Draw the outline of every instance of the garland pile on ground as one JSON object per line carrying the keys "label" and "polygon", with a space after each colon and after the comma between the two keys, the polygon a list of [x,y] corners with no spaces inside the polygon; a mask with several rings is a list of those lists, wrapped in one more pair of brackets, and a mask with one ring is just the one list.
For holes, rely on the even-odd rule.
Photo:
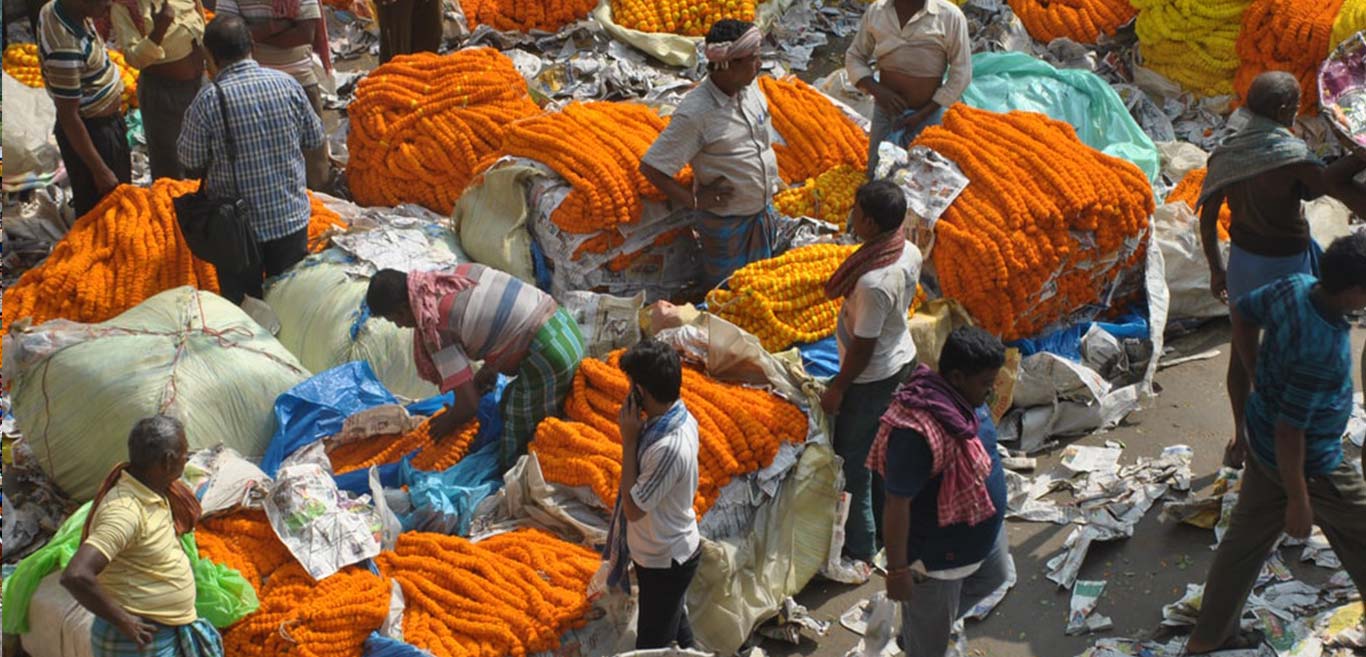
{"label": "garland pile on ground", "polygon": [[1138,11],[1128,0],[1008,0],[1008,4],[1034,39],[1046,44],[1058,38],[1067,38],[1082,44],[1094,44],[1103,36],[1114,36],[1118,29],[1134,18]]}
{"label": "garland pile on ground", "polygon": [[804,182],[799,186],[794,186],[780,192],[774,196],[773,202],[776,209],[785,216],[794,217],[808,216],[816,218],[844,227],[849,214],[854,205],[856,192],[865,181],[866,172],[849,165],[840,165]]}
{"label": "garland pile on ground", "polygon": [[399,56],[372,71],[357,86],[355,99],[347,109],[350,117],[348,183],[358,203],[375,206],[394,206],[404,203],[418,203],[437,213],[448,215],[473,176],[477,166],[501,147],[505,127],[514,121],[540,112],[532,101],[525,82],[508,58],[492,48],[480,47],[442,55],[427,53]]}
{"label": "garland pile on ground", "polygon": [[724,2],[705,0],[611,0],[612,21],[625,28],[654,33],[670,33],[696,37],[704,36],[714,22],[724,19],[733,19],[751,22],[755,21],[756,0],[728,0]]}
{"label": "garland pile on ground", "polygon": [[430,471],[444,470],[458,463],[467,453],[479,429],[478,420],[471,420],[454,435],[435,443],[430,436],[430,424],[434,417],[425,420],[411,431],[400,435],[376,436],[345,444],[332,449],[328,453],[334,473],[339,475],[354,471],[397,462],[410,454],[417,453],[413,458],[412,465],[419,470]]}
{"label": "garland pile on ground", "polygon": [[[1206,168],[1200,168],[1189,171],[1168,195],[1165,200],[1166,203],[1184,202],[1194,212],[1198,212],[1197,203],[1207,172]],[[1225,201],[1221,207],[1218,222],[1218,236],[1221,241],[1229,241],[1228,229],[1231,223],[1231,211]]]}
{"label": "garland pile on ground", "polygon": [[1231,95],[1234,91],[1232,82],[1240,64],[1237,51],[1237,41],[1244,13],[1251,0],[1130,0],[1139,11],[1135,26],[1144,65],[1198,94],[1205,96]]}
{"label": "garland pile on ground", "polygon": [[588,13],[597,5],[597,0],[461,0],[461,7],[471,29],[486,24],[499,31],[512,31],[525,33],[536,31],[554,33],[569,24],[587,17]]}
{"label": "garland pile on ground", "polygon": [[[681,398],[699,424],[699,489],[693,507],[700,518],[714,504],[721,489],[735,477],[760,470],[772,463],[782,442],[803,443],[807,434],[807,418],[797,406],[767,391],[714,381],[694,368],[684,366]],[[565,404],[566,421],[550,417],[542,422],[529,449],[536,454],[546,480],[566,486],[591,488],[606,508],[614,506],[620,479],[621,439],[616,420],[629,386],[627,377],[619,368],[620,351],[611,353],[606,361],[589,358],[583,360]]]}
{"label": "garland pile on ground", "polygon": [[827,97],[811,86],[792,76],[780,79],[766,76],[759,79],[761,89],[767,98],[773,126],[784,142],[774,144],[781,179],[796,185],[841,165],[862,169],[867,167],[868,135]]}
{"label": "garland pile on ground", "polygon": [[349,566],[316,583],[297,561],[291,560],[270,575],[260,592],[260,608],[224,633],[224,653],[236,657],[277,657],[283,655],[298,655],[302,657],[352,657],[363,654],[365,639],[383,624],[389,612],[391,587],[387,578],[379,576],[360,566]]}
{"label": "garland pile on ground", "polygon": [[1031,336],[1098,301],[1119,274],[1143,263],[1144,239],[1155,204],[1150,183],[1134,164],[1101,153],[1080,142],[1072,126],[1036,113],[1018,111],[1002,114],[957,105],[946,114],[943,126],[930,127],[915,141],[952,159],[972,182],[938,220],[932,259],[944,297],[959,300],[984,328],[1008,341]]}
{"label": "garland pile on ground", "polygon": [[262,592],[264,581],[294,558],[275,533],[262,510],[239,510],[202,519],[194,533],[200,557],[236,569],[251,584],[258,594]]}
{"label": "garland pile on ground", "polygon": [[1330,49],[1334,49],[1345,40],[1360,31],[1366,28],[1366,3],[1359,0],[1350,0],[1344,2],[1333,25],[1330,41]]}
{"label": "garland pile on ground", "polygon": [[1300,81],[1301,91],[1300,113],[1315,112],[1318,106],[1318,68],[1331,51],[1334,23],[1345,0],[1327,0],[1320,2],[1309,0],[1253,0],[1243,16],[1242,29],[1237,41],[1237,53],[1242,63],[1235,76],[1234,87],[1240,99],[1245,99],[1253,81],[1260,73],[1273,70],[1290,72]]}
{"label": "garland pile on ground", "polygon": [[[32,88],[40,88],[44,85],[37,45],[32,43],[16,43],[6,47],[3,54],[3,70],[18,81]],[[128,65],[121,52],[110,50],[108,54],[112,62],[118,67],[120,76],[124,86],[122,97],[123,111],[137,107],[137,88],[138,70]]]}

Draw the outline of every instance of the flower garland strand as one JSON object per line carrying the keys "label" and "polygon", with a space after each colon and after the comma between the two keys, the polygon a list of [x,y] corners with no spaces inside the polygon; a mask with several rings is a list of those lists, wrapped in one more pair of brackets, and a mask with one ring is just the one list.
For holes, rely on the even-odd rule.
{"label": "flower garland strand", "polygon": [[591,10],[597,5],[597,0],[461,0],[460,4],[471,30],[486,24],[497,30],[527,33],[534,31],[556,33],[569,24],[586,18]]}
{"label": "flower garland strand", "polygon": [[259,594],[260,608],[224,633],[224,653],[236,657],[277,657],[287,655],[303,657],[352,657],[362,654],[366,638],[383,624],[388,615],[391,588],[388,578],[375,575],[363,567],[349,566],[316,583],[297,561],[291,561],[271,575]]}
{"label": "flower garland strand", "polygon": [[[1206,168],[1200,168],[1189,171],[1168,195],[1165,200],[1166,203],[1184,202],[1194,212],[1198,213],[1197,203],[1207,172]],[[1229,241],[1228,230],[1231,224],[1232,215],[1226,201],[1221,206],[1218,221],[1217,228],[1220,241]]]}
{"label": "flower garland strand", "polygon": [[1008,4],[1033,38],[1046,44],[1058,38],[1067,38],[1082,44],[1094,44],[1103,36],[1114,36],[1120,28],[1134,18],[1138,11],[1128,0],[1008,0]]}
{"label": "flower garland strand", "polygon": [[263,591],[264,581],[294,558],[275,533],[262,510],[239,510],[203,519],[195,531],[200,557],[237,569],[259,594]]}
{"label": "flower garland strand", "polygon": [[335,474],[339,475],[397,462],[409,455],[414,455],[412,465],[417,469],[425,471],[443,471],[456,464],[465,456],[479,429],[478,420],[471,420],[454,435],[435,443],[430,436],[430,425],[438,413],[404,434],[376,436],[341,445],[327,452]]}
{"label": "flower garland strand", "polygon": [[[3,53],[3,70],[18,81],[31,88],[42,88],[44,83],[37,45],[32,43],[16,43],[7,46]],[[123,113],[138,106],[137,93],[138,69],[129,65],[121,52],[109,49],[108,54],[110,59],[118,68],[120,78],[123,83],[123,92],[121,96]]]}
{"label": "flower garland strand", "polygon": [[791,187],[776,194],[773,200],[775,208],[784,215],[790,217],[814,217],[843,228],[854,205],[857,189],[865,182],[866,176],[864,171],[849,165],[839,165],[813,178],[808,178],[802,185]]}
{"label": "flower garland strand", "polygon": [[1320,64],[1331,52],[1331,41],[1335,21],[1345,0],[1326,0],[1322,2],[1308,2],[1304,0],[1253,0],[1243,16],[1242,29],[1237,42],[1237,53],[1242,63],[1235,76],[1234,87],[1239,99],[1245,99],[1254,79],[1264,71],[1288,71],[1297,77],[1301,85],[1300,114],[1315,112],[1318,107],[1317,75]]}
{"label": "flower garland strand", "polygon": [[1135,27],[1143,64],[1201,96],[1233,95],[1233,79],[1240,65],[1236,46],[1243,16],[1251,0],[1130,0],[1138,12]]}
{"label": "flower garland strand", "polygon": [[729,0],[725,2],[714,2],[703,0],[685,0],[681,2],[670,0],[611,0],[612,20],[622,27],[650,33],[669,33],[702,38],[716,21],[724,19],[734,19],[749,22],[755,21],[756,0]]}
{"label": "flower garland strand", "polygon": [[800,183],[842,165],[863,169],[867,167],[868,136],[826,96],[801,80],[791,76],[780,79],[766,76],[759,79],[760,87],[767,99],[773,127],[785,143],[774,143],[781,179],[792,184]]}

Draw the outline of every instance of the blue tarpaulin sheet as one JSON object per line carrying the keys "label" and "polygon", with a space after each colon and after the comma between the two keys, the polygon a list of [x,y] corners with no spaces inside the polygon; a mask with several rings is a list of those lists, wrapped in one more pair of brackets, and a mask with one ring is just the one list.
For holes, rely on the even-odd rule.
{"label": "blue tarpaulin sheet", "polygon": [[1049,352],[1076,362],[1082,361],[1081,340],[1094,324],[1121,340],[1132,338],[1141,339],[1149,337],[1149,327],[1147,319],[1136,310],[1131,310],[1113,322],[1082,322],[1037,338],[1017,340],[1009,345],[1018,348],[1023,358],[1041,352]]}
{"label": "blue tarpaulin sheet", "polygon": [[818,378],[832,377],[839,372],[839,360],[837,339],[833,335],[815,342],[796,345],[802,357],[804,369],[812,376]]}
{"label": "blue tarpaulin sheet", "polygon": [[479,449],[466,455],[460,462],[443,472],[422,472],[411,467],[410,459],[405,459],[399,464],[401,485],[407,485],[413,509],[410,513],[400,518],[403,531],[421,531],[464,536],[468,535],[474,510],[485,498],[499,489],[503,484],[499,459],[499,445],[495,442],[489,442]]}

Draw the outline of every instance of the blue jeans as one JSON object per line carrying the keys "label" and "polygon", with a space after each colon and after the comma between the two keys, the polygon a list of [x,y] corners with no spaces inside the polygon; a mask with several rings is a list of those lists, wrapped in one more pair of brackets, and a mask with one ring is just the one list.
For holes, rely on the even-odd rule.
{"label": "blue jeans", "polygon": [[916,574],[913,594],[910,601],[901,603],[902,619],[902,646],[906,657],[943,657],[947,650],[953,625],[1008,580],[1011,567],[1007,531],[1003,524],[994,547],[975,572],[962,579],[952,580],[940,580]]}
{"label": "blue jeans", "polygon": [[[868,166],[868,175],[870,179],[875,175],[878,158],[878,144],[895,136],[900,138],[899,145],[906,146],[916,138],[927,127],[941,124],[947,108],[941,107],[917,127],[904,131],[893,131],[893,121],[879,108],[875,106],[871,121],[870,132]],[[907,110],[900,118],[908,117],[918,110]]]}
{"label": "blue jeans", "polygon": [[880,418],[887,409],[896,390],[914,368],[914,362],[895,375],[879,381],[851,385],[845,395],[835,420],[833,446],[835,451],[844,461],[845,490],[850,494],[850,506],[845,528],[845,551],[854,558],[868,561],[878,550],[883,502],[883,484],[882,479],[867,468],[866,463],[872,443],[878,431]]}

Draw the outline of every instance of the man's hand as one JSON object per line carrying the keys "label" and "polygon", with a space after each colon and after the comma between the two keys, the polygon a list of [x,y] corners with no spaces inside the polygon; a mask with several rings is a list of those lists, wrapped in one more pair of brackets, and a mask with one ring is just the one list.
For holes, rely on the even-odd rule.
{"label": "man's hand", "polygon": [[695,193],[695,201],[698,210],[711,210],[725,205],[734,196],[734,188],[728,179],[722,176],[708,184],[699,185]]}
{"label": "man's hand", "polygon": [[911,599],[913,584],[913,576],[909,567],[887,573],[886,580],[887,597],[892,600],[900,602],[906,602]]}
{"label": "man's hand", "polygon": [[117,624],[118,629],[136,644],[140,648],[147,648],[154,639],[157,630],[155,626],[140,618],[125,612]]}
{"label": "man's hand", "polygon": [[838,385],[832,382],[826,388],[820,399],[822,409],[829,415],[833,415],[837,414],[841,406],[846,391],[844,387]]}
{"label": "man's hand", "polygon": [[431,419],[430,424],[430,435],[434,442],[438,442],[454,434],[460,427],[456,417],[459,415],[448,408]]}
{"label": "man's hand", "polygon": [[[164,36],[174,20],[175,14],[169,0],[164,0],[160,9],[153,17],[153,29],[152,34]],[[159,43],[161,39],[156,39]]]}
{"label": "man's hand", "polygon": [[1224,303],[1228,303],[1227,278],[1226,272],[1221,269],[1211,271],[1211,285],[1210,290],[1214,297]]}
{"label": "man's hand", "polygon": [[1311,531],[1313,523],[1313,513],[1308,497],[1289,500],[1287,505],[1285,519],[1285,533],[1294,538],[1303,539],[1308,537]]}
{"label": "man's hand", "polygon": [[635,446],[643,426],[640,407],[637,402],[634,394],[628,394],[619,413],[618,422],[619,430],[621,434],[624,448],[629,448],[629,451],[634,452]]}
{"label": "man's hand", "polygon": [[1223,466],[1235,469],[1242,469],[1245,467],[1247,446],[1245,441],[1235,436],[1226,446],[1223,462]]}
{"label": "man's hand", "polygon": [[498,371],[496,367],[489,367],[487,363],[474,375],[474,385],[480,395],[485,394],[495,386],[497,379]]}
{"label": "man's hand", "polygon": [[918,111],[897,121],[894,125],[894,129],[911,130],[917,128],[927,120],[929,116],[929,112]]}
{"label": "man's hand", "polygon": [[893,119],[897,118],[908,109],[905,101],[899,93],[877,82],[869,82],[868,90],[876,105]]}
{"label": "man's hand", "polygon": [[102,197],[113,191],[120,183],[113,171],[109,168],[107,164],[102,163],[93,173],[96,190],[98,195]]}

